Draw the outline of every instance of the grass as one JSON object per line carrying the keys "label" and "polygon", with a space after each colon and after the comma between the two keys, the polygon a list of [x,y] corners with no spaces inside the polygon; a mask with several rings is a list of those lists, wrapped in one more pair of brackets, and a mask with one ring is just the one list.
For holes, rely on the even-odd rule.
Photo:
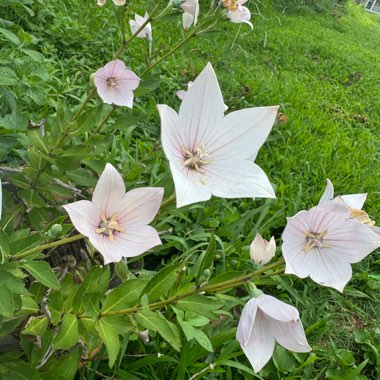
{"label": "grass", "polygon": [[[190,240],[190,229],[196,236],[214,229],[224,244],[225,252],[215,271],[242,270],[249,267],[248,246],[255,232],[259,231],[268,237],[274,234],[279,243],[286,217],[316,204],[324,190],[326,177],[335,184],[336,194],[369,193],[365,208],[373,220],[380,219],[380,195],[379,184],[380,162],[379,148],[380,134],[379,88],[380,80],[380,16],[367,13],[352,3],[340,17],[327,13],[292,14],[290,9],[281,10],[273,0],[258,3],[248,2],[253,14],[254,32],[245,25],[233,25],[227,21],[219,24],[217,32],[198,37],[150,74],[152,78],[161,78],[160,87],[154,94],[137,99],[132,115],[137,118],[132,129],[122,128],[111,135],[104,129],[104,146],[96,160],[103,162],[109,161],[122,163],[128,185],[140,182],[155,185],[165,184],[167,195],[172,188],[164,158],[158,149],[159,120],[154,108],[155,103],[166,103],[178,107],[175,90],[187,87],[209,60],[215,68],[229,111],[246,107],[278,104],[288,120],[285,124],[277,124],[255,161],[268,175],[276,190],[277,201],[226,200],[214,199],[201,206],[191,207],[161,226],[172,227],[176,236],[185,236],[187,244],[194,245],[198,242]],[[309,280],[300,280],[293,277],[278,277],[262,280],[260,286],[263,291],[287,300],[300,310],[309,341],[315,353],[308,364],[301,355],[287,355],[280,348],[276,349],[275,360],[264,369],[262,378],[285,379],[374,379],[379,377],[380,356],[377,349],[380,338],[377,319],[380,314],[379,289],[380,255],[378,251],[353,267],[354,275],[343,295],[329,289],[316,286]],[[51,103],[35,107],[25,104],[23,110],[36,120],[49,116],[57,99],[67,96],[72,105],[77,105],[89,83],[89,76],[118,49],[117,39],[118,31],[112,20],[111,7],[101,9],[92,3],[85,8],[77,2],[50,1],[46,6],[37,5],[35,11],[41,23],[35,24],[22,10],[12,15],[24,29],[39,39],[39,49],[46,57],[43,64],[52,75],[46,88]],[[153,30],[156,56],[162,55],[183,36],[176,17],[156,24]],[[145,41],[137,40],[121,57],[137,72],[142,72],[145,66]],[[205,375],[205,379],[249,379],[253,376],[227,368],[225,373]],[[152,269],[177,251],[171,249],[146,262],[147,269]],[[197,357],[194,352],[194,368],[201,368],[205,356]],[[131,12],[143,13],[140,4],[131,4]],[[222,328],[236,327],[236,321],[229,319]],[[235,342],[223,349],[238,352]],[[106,127],[112,130],[116,117],[111,119]],[[129,111],[118,110],[115,116],[122,117]],[[248,364],[242,356],[236,356],[236,361]],[[144,378],[151,378],[148,370],[142,371]],[[157,149],[157,155],[152,156],[152,149]],[[367,359],[364,369],[359,367]],[[130,364],[125,360],[125,369]]]}

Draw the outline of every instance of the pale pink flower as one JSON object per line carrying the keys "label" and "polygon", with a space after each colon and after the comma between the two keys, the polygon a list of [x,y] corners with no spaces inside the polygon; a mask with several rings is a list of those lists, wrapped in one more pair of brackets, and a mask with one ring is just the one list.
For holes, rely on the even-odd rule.
{"label": "pale pink flower", "polygon": [[134,99],[133,91],[139,86],[140,78],[133,72],[127,69],[124,63],[120,60],[116,59],[106,64],[104,67],[97,70],[94,76],[94,83],[97,89],[99,95],[106,104],[113,104],[121,106],[133,107],[133,97]]}
{"label": "pale pink flower", "polygon": [[[145,17],[138,16],[140,15],[135,14],[135,20],[130,20],[129,22],[132,34],[135,34],[149,18],[149,14],[146,12],[144,16]],[[137,35],[137,37],[141,38],[145,38],[149,41],[153,40],[152,39],[152,30],[151,23],[148,23]]]}
{"label": "pale pink flower", "polygon": [[227,16],[231,22],[236,23],[245,23],[250,26],[251,29],[253,29],[253,26],[251,22],[250,23],[251,15],[250,11],[247,7],[239,5],[238,5],[236,10],[229,10],[227,14]]}
{"label": "pale pink flower", "polygon": [[183,15],[183,29],[188,30],[191,26],[193,23],[194,27],[197,23],[198,18],[199,14],[199,1],[197,0],[182,0],[179,6],[184,12]]}
{"label": "pale pink flower", "polygon": [[[181,100],[183,100],[187,93],[187,91],[185,90],[178,90],[176,93],[177,97]],[[187,85],[188,89],[192,86],[193,82],[191,81],[189,81]]]}
{"label": "pale pink flower", "polygon": [[351,212],[351,217],[358,220],[367,226],[372,230],[378,234],[380,234],[380,227],[375,226],[375,221],[371,220],[367,213],[362,209],[367,197],[367,193],[353,194],[337,196],[334,199],[334,187],[331,181],[328,178],[326,188],[318,204],[322,204],[332,200],[336,202],[342,203],[348,206]]}
{"label": "pale pink flower", "polygon": [[287,349],[296,352],[309,352],[311,349],[307,341],[299,314],[298,310],[294,307],[283,302],[271,296],[263,294],[256,298],[253,298],[247,302],[243,309],[238,325],[236,337],[240,344],[243,351],[249,360],[255,372],[259,372],[270,359],[273,353],[276,341],[282,346]]}
{"label": "pale pink flower", "polygon": [[157,213],[163,197],[163,188],[141,187],[125,193],[125,185],[122,177],[111,164],[107,164],[94,190],[92,201],[82,200],[63,206],[68,213],[75,228],[89,239],[91,243],[104,257],[104,263],[117,262],[123,257],[131,257],[139,255],[157,245],[161,244],[157,231],[152,227],[148,225],[153,219]]}
{"label": "pale pink flower", "polygon": [[332,287],[342,292],[345,286],[352,276],[352,269],[350,264],[359,262],[374,250],[380,246],[380,237],[364,224],[352,218],[350,210],[346,205],[333,201],[318,205],[307,211],[301,211],[293,217],[289,218],[282,237],[284,242],[282,246],[282,250],[286,263],[285,273],[294,274],[301,278],[309,276],[320,285]]}
{"label": "pale pink flower", "polygon": [[[113,3],[117,6],[121,6],[125,4],[126,2],[126,0],[113,0]],[[97,0],[97,5],[101,6],[105,5],[106,1],[107,0]]]}
{"label": "pale pink flower", "polygon": [[266,175],[260,167],[253,163],[253,159],[265,141],[272,127],[276,117],[278,106],[250,108],[230,113],[224,117],[225,106],[216,76],[211,64],[208,64],[189,89],[180,106],[179,114],[166,105],[157,105],[161,118],[161,134],[163,149],[169,161],[176,189],[177,207],[210,199],[212,195],[227,198],[256,197],[275,198],[274,191]]}
{"label": "pale pink flower", "polygon": [[260,265],[264,265],[271,261],[275,254],[276,248],[276,244],[274,236],[271,238],[269,242],[263,238],[258,232],[254,239],[250,245],[250,257],[256,264]]}

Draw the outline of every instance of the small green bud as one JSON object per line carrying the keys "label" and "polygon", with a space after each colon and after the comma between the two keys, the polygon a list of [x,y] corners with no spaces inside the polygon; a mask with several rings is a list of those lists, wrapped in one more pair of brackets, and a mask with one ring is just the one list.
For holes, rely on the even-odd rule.
{"label": "small green bud", "polygon": [[45,236],[49,239],[54,239],[61,235],[62,231],[62,226],[59,224],[54,224],[45,234]]}
{"label": "small green bud", "polygon": [[249,291],[249,293],[252,298],[256,298],[263,294],[263,292],[259,289],[252,283],[251,282],[247,284]]}

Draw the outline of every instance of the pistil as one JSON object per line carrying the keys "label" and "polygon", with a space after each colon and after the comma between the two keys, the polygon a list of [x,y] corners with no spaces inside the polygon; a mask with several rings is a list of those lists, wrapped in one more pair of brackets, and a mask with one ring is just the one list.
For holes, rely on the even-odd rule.
{"label": "pistil", "polygon": [[109,77],[111,78],[108,78],[106,82],[109,88],[110,87],[115,87],[117,84],[117,79],[113,77]]}
{"label": "pistil", "polygon": [[96,233],[105,235],[109,237],[110,241],[114,241],[114,231],[121,232],[125,231],[124,230],[123,228],[119,226],[117,221],[118,213],[113,214],[111,218],[109,219],[108,220],[103,212],[101,215],[101,221],[98,228],[95,231]]}

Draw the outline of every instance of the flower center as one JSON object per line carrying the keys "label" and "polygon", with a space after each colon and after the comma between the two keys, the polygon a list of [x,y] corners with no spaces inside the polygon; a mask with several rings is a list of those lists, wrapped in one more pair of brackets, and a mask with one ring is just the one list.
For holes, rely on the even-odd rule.
{"label": "flower center", "polygon": [[121,232],[125,231],[124,230],[123,228],[119,226],[117,221],[118,213],[113,214],[110,220],[106,218],[104,213],[102,213],[101,216],[101,221],[98,228],[95,231],[96,233],[105,235],[109,237],[110,241],[114,241],[114,231]]}
{"label": "flower center", "polygon": [[222,5],[226,8],[231,11],[236,11],[238,8],[237,0],[222,0]]}
{"label": "flower center", "polygon": [[182,160],[183,165],[187,167],[192,170],[194,170],[198,172],[202,172],[201,168],[211,162],[211,158],[210,155],[205,152],[204,148],[200,147],[199,147],[194,150],[193,151],[189,149],[188,150],[184,149],[183,148],[184,158],[183,162]]}
{"label": "flower center", "polygon": [[326,235],[327,231],[319,232],[320,233],[314,232],[308,232],[308,231],[304,233],[306,237],[306,241],[304,246],[303,249],[306,253],[315,248],[315,247],[320,248],[329,248],[332,246],[322,241],[325,235]]}
{"label": "flower center", "polygon": [[350,208],[351,214],[350,212],[350,217],[357,220],[366,225],[370,227],[374,226],[375,225],[375,221],[371,220],[367,213],[366,212],[362,210],[354,209]]}
{"label": "flower center", "polygon": [[108,78],[106,82],[109,88],[110,87],[115,87],[117,84],[117,79],[113,77],[109,77],[111,78]]}

